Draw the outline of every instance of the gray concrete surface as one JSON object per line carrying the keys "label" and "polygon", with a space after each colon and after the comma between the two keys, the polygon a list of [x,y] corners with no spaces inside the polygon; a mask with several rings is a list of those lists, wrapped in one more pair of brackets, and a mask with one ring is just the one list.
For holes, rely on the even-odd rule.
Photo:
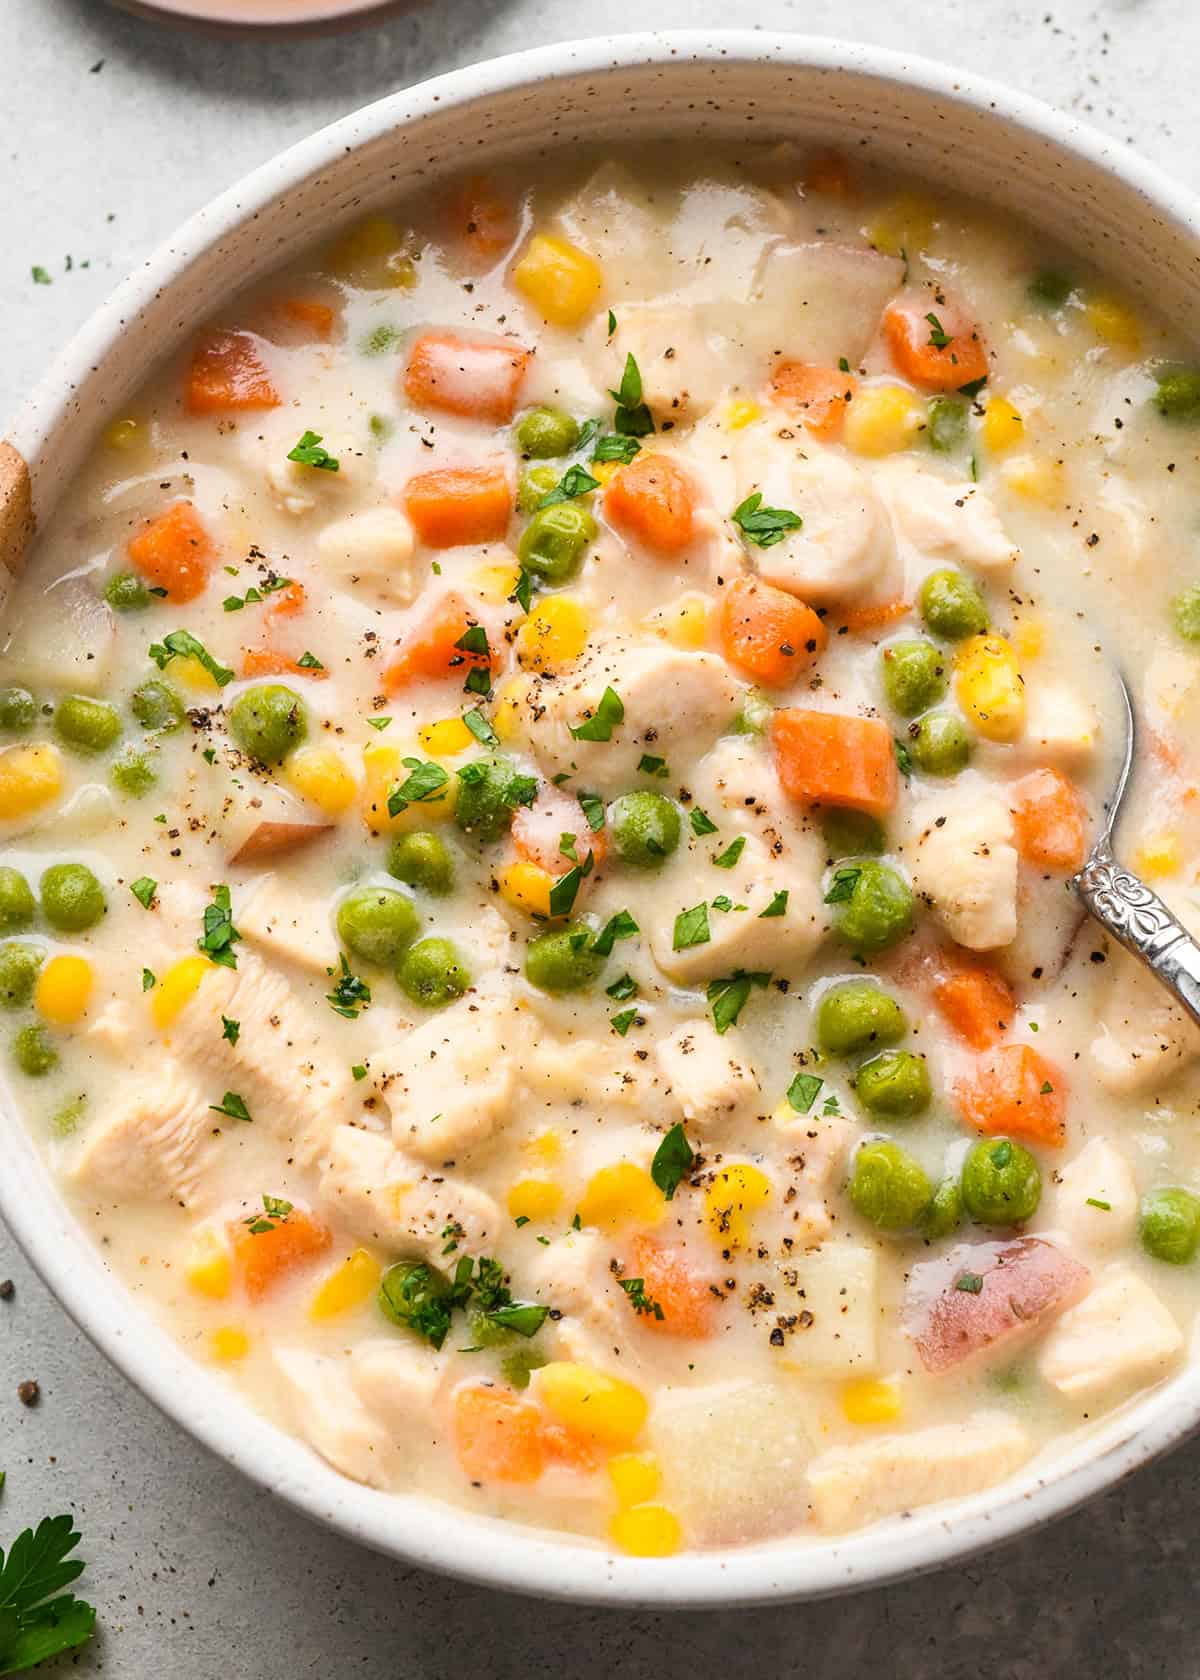
{"label": "gray concrete surface", "polygon": [[[1194,1680],[1200,1670],[1194,1559],[1200,1540],[1200,1441],[1055,1526],[960,1569],[829,1605],[678,1617],[538,1605],[405,1570],[323,1533],[242,1482],[169,1425],[92,1350],[32,1276],[0,1226],[0,1275],[16,1279],[15,1299],[0,1305],[0,1466],[9,1473],[0,1508],[0,1541],[45,1512],[74,1509],[86,1538],[87,1594],[99,1607],[102,1631],[87,1654],[54,1670],[141,1680],[169,1673],[183,1680],[293,1680],[308,1674],[383,1680],[524,1680],[545,1674],[572,1680],[744,1680],[860,1680]],[[964,63],[1089,118],[1200,186],[1200,107],[1193,96],[1200,44],[1197,0],[626,0],[436,0],[364,34],[272,46],[203,41],[129,19],[99,0],[0,0],[0,415],[13,408],[57,347],[124,272],[194,207],[286,143],[384,92],[468,61],[543,42],[612,30],[737,22],[870,40]],[[25,1377],[41,1382],[41,1405],[24,1409],[14,1390]],[[32,285],[31,264],[44,265],[54,284]]]}

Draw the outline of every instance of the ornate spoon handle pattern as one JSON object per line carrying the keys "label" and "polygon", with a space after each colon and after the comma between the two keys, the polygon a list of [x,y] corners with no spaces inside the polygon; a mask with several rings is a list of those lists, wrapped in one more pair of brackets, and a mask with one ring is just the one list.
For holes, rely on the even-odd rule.
{"label": "ornate spoon handle pattern", "polygon": [[1071,883],[1086,908],[1108,933],[1145,964],[1196,1021],[1200,1024],[1200,946],[1150,887],[1113,857],[1106,833],[1097,844],[1082,869]]}

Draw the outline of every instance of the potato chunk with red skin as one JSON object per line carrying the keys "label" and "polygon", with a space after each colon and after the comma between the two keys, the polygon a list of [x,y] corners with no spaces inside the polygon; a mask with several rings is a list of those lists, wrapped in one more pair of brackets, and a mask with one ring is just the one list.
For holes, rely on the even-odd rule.
{"label": "potato chunk with red skin", "polygon": [[1091,1284],[1088,1269],[1043,1238],[1025,1237],[1010,1242],[957,1245],[948,1256],[912,1267],[903,1320],[926,1370],[934,1374],[954,1368],[968,1359],[1011,1349],[1007,1344],[1025,1338],[1082,1298]]}

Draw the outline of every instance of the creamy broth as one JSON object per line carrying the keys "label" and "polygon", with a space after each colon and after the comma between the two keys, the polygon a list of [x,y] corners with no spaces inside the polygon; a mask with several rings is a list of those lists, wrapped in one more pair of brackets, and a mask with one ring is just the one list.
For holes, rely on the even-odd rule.
{"label": "creamy broth", "polygon": [[998,1484],[1180,1366],[1193,1316],[1198,1033],[1080,913],[1069,889],[1120,759],[1113,662],[1130,676],[1150,745],[1122,846],[1192,924],[1200,829],[1194,774],[1199,616],[1178,561],[1194,544],[1200,387],[1154,318],[1019,224],[846,160],[767,148],[712,163],[592,157],[569,172],[468,182],[363,224],[222,311],[108,428],[13,594],[0,673],[0,812],[7,824],[0,979],[22,1109],[110,1266],[187,1349],[344,1474],[646,1554],[838,1532]]}

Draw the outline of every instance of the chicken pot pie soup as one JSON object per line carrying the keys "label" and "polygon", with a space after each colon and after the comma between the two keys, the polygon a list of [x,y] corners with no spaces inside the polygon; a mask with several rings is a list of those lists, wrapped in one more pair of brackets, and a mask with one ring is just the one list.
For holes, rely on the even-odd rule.
{"label": "chicken pot pie soup", "polygon": [[112,1267],[189,1350],[344,1474],[644,1555],[834,1533],[991,1487],[1179,1367],[1191,1323],[1200,1216],[1198,1029],[1081,915],[1069,891],[1114,774],[1113,660],[1132,675],[1150,746],[1127,845],[1187,921],[1196,922],[1200,594],[1178,570],[1195,522],[1200,379],[1156,321],[1017,224],[846,160],[766,148],[695,167],[598,158],[569,175],[462,180],[424,204],[369,218],[208,322],[113,425],[13,593],[0,665],[1,985],[13,1079],[29,1122]]}

